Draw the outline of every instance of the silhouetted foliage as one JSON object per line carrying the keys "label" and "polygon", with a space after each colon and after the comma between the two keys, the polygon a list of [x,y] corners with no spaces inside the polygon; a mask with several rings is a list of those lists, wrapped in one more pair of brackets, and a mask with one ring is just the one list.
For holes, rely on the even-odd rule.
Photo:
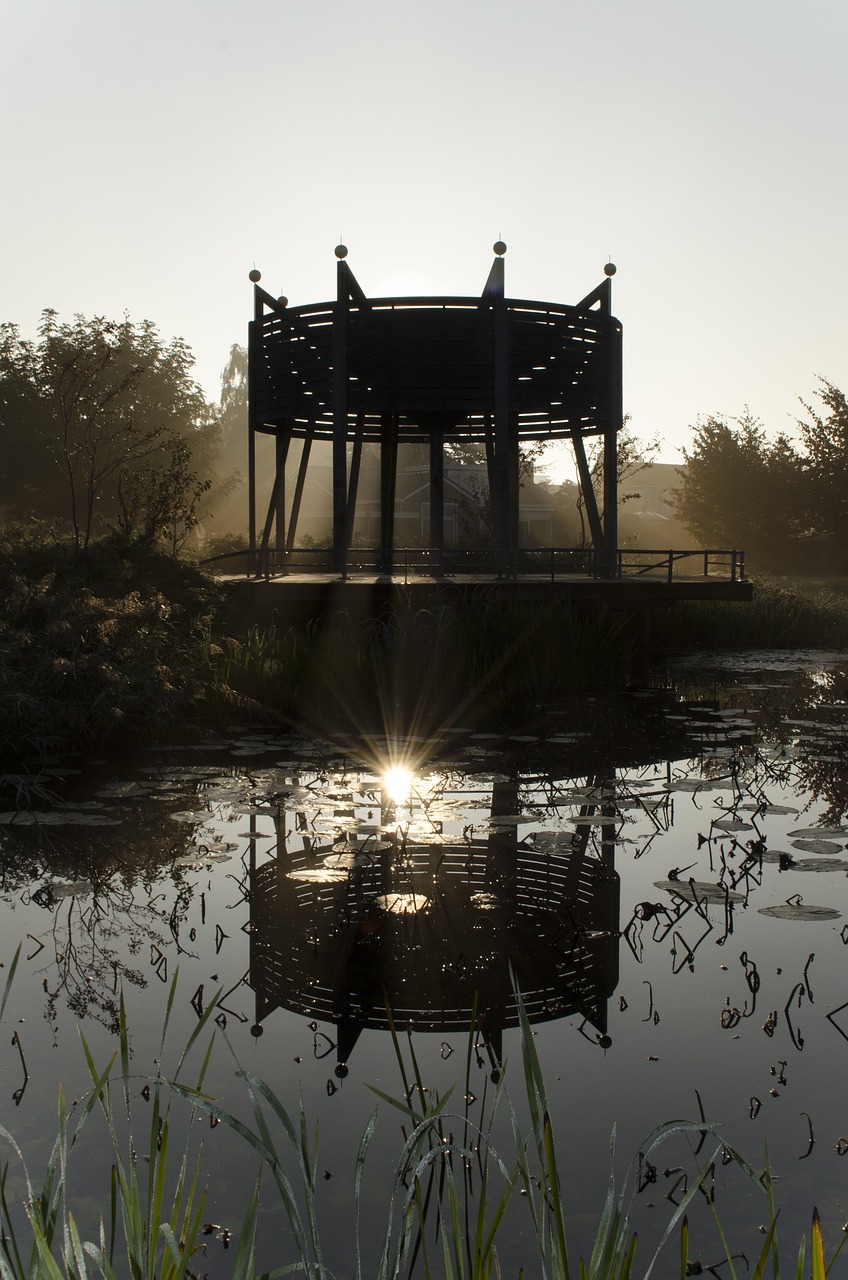
{"label": "silhouetted foliage", "polygon": [[848,406],[844,393],[822,378],[817,394],[827,413],[802,402],[810,418],[799,421],[800,448],[782,433],[771,439],[747,409],[739,418],[708,417],[696,423],[692,448],[685,450],[686,466],[682,473],[676,508],[689,529],[703,546],[744,548],[758,571],[780,568],[841,572],[848,566]]}
{"label": "silhouetted foliage", "polygon": [[784,561],[804,529],[803,482],[801,460],[784,435],[770,441],[761,425],[747,410],[740,417],[728,419],[714,415],[696,422],[692,447],[684,451],[686,466],[682,471],[677,506],[682,519],[702,546],[720,548],[743,547],[761,569]]}
{"label": "silhouetted foliage", "polygon": [[798,421],[804,453],[809,532],[816,553],[822,556],[829,566],[844,571],[848,566],[848,401],[844,392],[825,379],[820,379],[817,394],[827,412],[823,414],[807,403],[802,402],[810,419]]}
{"label": "silhouetted foliage", "polygon": [[197,696],[208,647],[208,625],[221,593],[198,567],[160,551],[149,539],[130,539],[114,534],[95,540],[84,557],[76,553],[72,539],[58,539],[50,529],[31,521],[24,525],[7,525],[0,529],[0,786],[26,791],[21,780],[48,761],[95,750],[112,741],[136,741],[141,730],[155,732]]}
{"label": "silhouetted foliage", "polygon": [[196,518],[196,504],[214,472],[219,440],[217,415],[192,377],[193,355],[181,339],[164,342],[151,322],[78,317],[61,323],[54,311],[45,310],[36,342],[23,338],[15,324],[0,327],[0,427],[13,448],[7,449],[0,470],[3,485],[2,504],[8,517],[38,516],[68,525],[77,549],[86,549],[93,535],[117,526],[126,534],[166,535],[172,546],[182,538],[176,527],[188,511],[189,529]]}

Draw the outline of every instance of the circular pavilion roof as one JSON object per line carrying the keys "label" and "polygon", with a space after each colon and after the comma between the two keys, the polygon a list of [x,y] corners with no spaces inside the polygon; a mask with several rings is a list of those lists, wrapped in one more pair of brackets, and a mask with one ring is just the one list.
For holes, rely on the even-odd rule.
{"label": "circular pavilion roof", "polygon": [[[346,308],[342,324],[333,323],[339,312],[338,303],[274,307],[251,327],[251,350],[253,419],[258,429],[272,431],[284,423],[297,435],[332,438],[334,402],[334,356],[341,351],[347,368],[344,386],[348,435],[380,441],[385,415],[396,415],[400,440],[420,440],[437,424],[447,440],[480,441],[486,439],[487,419],[494,413],[496,369],[496,306],[486,297],[373,298]],[[587,435],[601,433],[608,418],[611,337],[621,331],[619,321],[596,309],[505,298],[506,377],[509,411],[517,417],[520,440],[565,438],[575,432]]]}

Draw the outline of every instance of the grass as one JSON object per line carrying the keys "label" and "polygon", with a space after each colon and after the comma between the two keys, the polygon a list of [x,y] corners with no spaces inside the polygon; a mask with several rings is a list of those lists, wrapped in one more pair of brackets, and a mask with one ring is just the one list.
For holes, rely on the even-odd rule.
{"label": "grass", "polygon": [[822,593],[839,597],[848,596],[848,576],[840,575],[781,574],[772,572],[769,576],[769,581],[784,589],[816,596]]}
{"label": "grass", "polygon": [[749,603],[684,601],[667,614],[657,615],[652,630],[652,639],[655,647],[675,649],[706,648],[848,648],[848,594],[809,583],[785,585],[770,578],[755,579],[753,600]]}
{"label": "grass", "polygon": [[[84,1036],[80,1035],[92,1086],[78,1115],[72,1121],[60,1087],[57,1120],[58,1133],[39,1187],[33,1182],[17,1143],[8,1131],[0,1127],[0,1135],[11,1147],[23,1170],[25,1229],[11,1203],[9,1162],[0,1170],[0,1278],[6,1280],[82,1280],[97,1274],[108,1280],[184,1280],[195,1275],[204,1247],[202,1234],[206,1197],[201,1181],[200,1151],[192,1151],[189,1137],[178,1151],[173,1151],[174,1131],[170,1099],[190,1052],[203,1033],[216,1006],[213,1000],[189,1036],[170,1083],[159,1074],[148,1082],[150,1114],[145,1136],[137,1137],[130,1091],[138,1092],[139,1078],[130,1068],[129,1035],[124,1004],[121,997],[118,1048],[102,1070],[96,1066]],[[111,1164],[104,1213],[95,1239],[83,1239],[71,1202],[71,1161],[74,1145],[97,1111],[105,1121]],[[258,1178],[246,1210],[238,1248],[229,1271],[234,1280],[255,1276],[255,1247],[259,1186]],[[177,986],[176,976],[170,987],[162,1033],[160,1063]],[[213,1045],[210,1039],[192,1089],[201,1091]],[[20,952],[19,948],[11,965],[0,1009],[1,1020]]]}
{"label": "grass", "polygon": [[623,617],[604,614],[581,615],[559,605],[530,608],[498,603],[482,592],[476,597],[431,609],[405,609],[372,622],[355,622],[344,615],[306,629],[254,628],[245,639],[225,638],[213,663],[213,686],[209,701],[224,715],[249,709],[317,724],[345,718],[351,727],[378,726],[388,731],[426,732],[464,720],[521,723],[534,705],[554,699],[621,687],[628,677],[633,649],[631,634]]}
{"label": "grass", "polygon": [[[531,1228],[525,1274],[553,1280],[648,1280],[662,1255],[662,1274],[696,1275],[722,1266],[737,1280],[734,1255],[709,1196],[724,1257],[707,1267],[691,1259],[687,1211],[719,1155],[729,1156],[765,1195],[769,1223],[750,1275],[806,1279],[807,1242],[802,1241],[792,1271],[781,1272],[772,1177],[758,1174],[738,1155],[719,1144],[666,1222],[660,1242],[644,1269],[637,1272],[638,1239],[633,1229],[634,1169],[674,1134],[700,1138],[695,1156],[714,1127],[701,1120],[664,1124],[647,1137],[619,1190],[612,1174],[590,1251],[575,1262],[568,1241],[568,1209],[562,1198],[559,1165],[567,1155],[557,1147],[544,1080],[519,993],[521,1080],[529,1128],[522,1129],[501,1074],[490,1098],[483,1098],[479,1121],[471,1118],[469,1089],[475,1029],[467,1040],[463,1109],[452,1112],[453,1086],[441,1095],[425,1088],[412,1043],[391,1027],[402,1090],[398,1097],[374,1089],[379,1099],[403,1117],[403,1141],[391,1178],[386,1226],[375,1257],[363,1241],[360,1209],[364,1174],[378,1118],[375,1110],[362,1135],[354,1164],[350,1248],[356,1279],[394,1280],[414,1274],[445,1280],[495,1280],[503,1275],[498,1247],[514,1228],[508,1211],[524,1206]],[[225,1124],[247,1145],[276,1188],[290,1233],[291,1258],[261,1279],[299,1273],[313,1280],[330,1280],[317,1202],[318,1132],[308,1124],[302,1102],[294,1113],[262,1080],[241,1070],[252,1119],[243,1123],[203,1091],[214,1037],[209,1040],[192,1085],[180,1079],[189,1055],[206,1031],[217,1002],[211,1001],[191,1033],[169,1082],[159,1073],[148,1082],[150,1117],[138,1136],[132,1099],[140,1080],[132,1071],[126,1013],[121,999],[117,1049],[103,1069],[97,1067],[83,1036],[81,1040],[92,1087],[73,1123],[59,1092],[57,1137],[39,1187],[32,1180],[13,1136],[1,1128],[0,1135],[23,1167],[25,1221],[12,1208],[9,1162],[0,1170],[0,1279],[8,1280],[84,1280],[97,1274],[108,1280],[194,1280],[206,1263],[203,1230],[207,1194],[202,1187],[201,1153],[189,1137],[179,1145],[171,1107],[176,1100]],[[71,1165],[76,1139],[97,1112],[105,1122],[111,1171],[101,1219],[92,1239],[85,1239],[73,1211]],[[256,1174],[228,1273],[233,1280],[256,1277],[261,1173]],[[845,1240],[827,1261],[820,1221],[813,1212],[809,1251],[812,1280],[825,1280]],[[512,1139],[509,1150],[499,1151],[494,1138],[496,1117],[505,1110]],[[169,990],[158,1060],[161,1064],[178,981],[175,975]],[[1,1021],[21,949],[11,965],[0,1005]],[[679,1269],[669,1261],[677,1233]],[[335,1216],[329,1228],[337,1239],[340,1227]]]}

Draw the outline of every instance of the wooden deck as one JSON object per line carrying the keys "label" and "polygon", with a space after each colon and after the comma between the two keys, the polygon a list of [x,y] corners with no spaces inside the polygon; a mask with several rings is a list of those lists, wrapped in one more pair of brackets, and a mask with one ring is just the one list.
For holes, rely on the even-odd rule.
{"label": "wooden deck", "polygon": [[295,573],[269,579],[228,576],[222,578],[232,606],[246,623],[277,621],[299,623],[315,617],[346,613],[357,618],[377,617],[389,607],[429,608],[477,593],[505,601],[539,604],[558,602],[577,608],[646,611],[670,607],[682,600],[723,600],[744,602],[752,599],[753,587],[751,581],[715,576],[686,576],[676,573],[671,581],[662,573],[606,579],[576,575],[525,575],[515,578],[500,578],[492,574],[459,574],[448,577],[351,573],[344,579],[329,573]]}

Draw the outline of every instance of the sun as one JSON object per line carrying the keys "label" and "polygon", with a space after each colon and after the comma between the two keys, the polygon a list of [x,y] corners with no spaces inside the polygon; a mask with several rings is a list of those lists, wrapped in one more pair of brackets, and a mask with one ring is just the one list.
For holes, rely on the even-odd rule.
{"label": "sun", "polygon": [[412,787],[413,774],[409,769],[402,767],[391,767],[382,774],[382,782],[383,788],[395,804],[403,804],[409,799]]}

